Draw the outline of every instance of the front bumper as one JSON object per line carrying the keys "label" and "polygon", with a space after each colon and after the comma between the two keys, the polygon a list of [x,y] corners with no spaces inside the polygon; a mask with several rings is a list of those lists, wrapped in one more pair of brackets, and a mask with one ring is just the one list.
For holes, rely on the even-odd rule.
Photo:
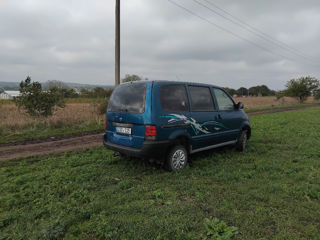
{"label": "front bumper", "polygon": [[141,149],[134,148],[120,145],[111,142],[107,140],[106,136],[103,136],[103,143],[106,148],[123,154],[129,156],[143,158],[155,158],[157,159],[164,158],[168,148],[170,145],[170,141],[145,141]]}

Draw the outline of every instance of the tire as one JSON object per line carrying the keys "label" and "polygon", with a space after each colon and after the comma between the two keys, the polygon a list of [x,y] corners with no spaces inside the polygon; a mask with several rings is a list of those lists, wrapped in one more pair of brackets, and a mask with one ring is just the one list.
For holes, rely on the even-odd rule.
{"label": "tire", "polygon": [[248,130],[242,130],[239,136],[238,140],[236,144],[236,149],[241,152],[244,151],[247,143],[248,138],[247,131]]}
{"label": "tire", "polygon": [[177,171],[182,169],[186,167],[188,160],[188,154],[186,148],[182,145],[176,145],[170,150],[167,156],[166,163],[166,169],[169,171]]}

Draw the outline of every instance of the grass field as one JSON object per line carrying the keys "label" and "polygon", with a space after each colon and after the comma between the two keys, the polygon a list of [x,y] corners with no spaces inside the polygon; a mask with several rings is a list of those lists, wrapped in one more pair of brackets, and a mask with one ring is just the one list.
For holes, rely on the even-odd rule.
{"label": "grass field", "polygon": [[105,116],[98,114],[97,107],[94,103],[67,103],[65,108],[58,110],[53,116],[46,118],[35,118],[31,117],[22,111],[19,111],[17,107],[13,104],[3,104],[0,108],[0,143],[4,143],[45,138],[56,136],[63,136],[80,133],[103,130]]}
{"label": "grass field", "polygon": [[[306,110],[257,116],[251,118],[253,135],[244,154],[237,152],[230,147],[204,153],[193,156],[192,165],[178,173],[169,173],[154,165],[136,160],[113,158],[112,153],[102,147],[60,155],[36,157],[15,161],[0,163],[0,239],[183,239],[204,239],[207,233],[215,233],[218,224],[212,221],[204,223],[206,218],[214,217],[223,221],[229,226],[237,227],[239,232],[234,239],[303,239],[320,240],[320,107]],[[232,231],[224,226],[225,232]]]}
{"label": "grass field", "polygon": [[[235,103],[236,102],[240,102],[244,103],[245,109],[259,108],[270,107],[278,107],[292,105],[296,105],[300,104],[298,100],[299,99],[288,97],[284,97],[280,99],[270,96],[272,97],[240,97],[234,98]],[[319,100],[316,100],[312,97],[308,97],[305,102],[305,104],[310,103],[319,103]]]}

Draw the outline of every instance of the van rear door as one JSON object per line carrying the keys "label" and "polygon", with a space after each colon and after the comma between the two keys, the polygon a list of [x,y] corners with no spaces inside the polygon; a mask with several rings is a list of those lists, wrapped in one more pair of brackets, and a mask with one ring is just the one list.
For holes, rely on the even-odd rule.
{"label": "van rear door", "polygon": [[147,97],[147,92],[151,92],[152,84],[142,83],[127,83],[119,86],[115,89],[110,99],[108,106],[106,118],[107,120],[107,137],[109,141],[115,144],[136,148],[141,148],[144,141],[145,133],[145,124],[149,123],[150,105],[145,103],[151,102],[150,96]]}

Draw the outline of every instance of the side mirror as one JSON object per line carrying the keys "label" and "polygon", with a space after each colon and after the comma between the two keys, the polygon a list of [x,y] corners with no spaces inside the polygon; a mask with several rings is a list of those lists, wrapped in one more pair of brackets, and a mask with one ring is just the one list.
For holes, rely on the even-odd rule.
{"label": "side mirror", "polygon": [[244,109],[244,104],[242,102],[238,102],[240,103],[236,104],[236,108],[239,109],[237,110]]}

